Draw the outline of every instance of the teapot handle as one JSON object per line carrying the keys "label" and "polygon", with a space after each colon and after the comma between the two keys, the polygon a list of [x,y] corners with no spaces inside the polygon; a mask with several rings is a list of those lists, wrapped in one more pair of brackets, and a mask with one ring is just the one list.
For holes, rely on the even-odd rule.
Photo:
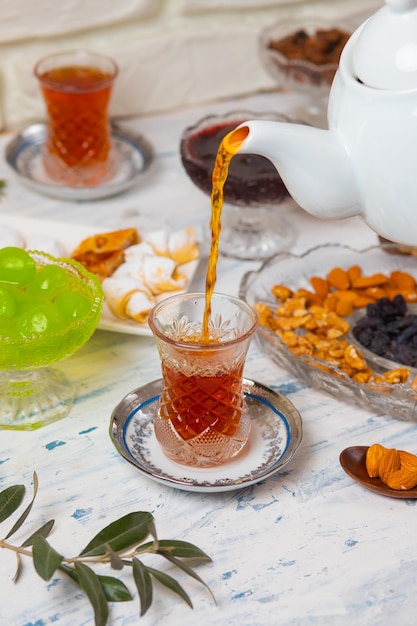
{"label": "teapot handle", "polygon": [[388,6],[390,10],[396,13],[403,13],[410,11],[417,6],[417,0],[384,0]]}

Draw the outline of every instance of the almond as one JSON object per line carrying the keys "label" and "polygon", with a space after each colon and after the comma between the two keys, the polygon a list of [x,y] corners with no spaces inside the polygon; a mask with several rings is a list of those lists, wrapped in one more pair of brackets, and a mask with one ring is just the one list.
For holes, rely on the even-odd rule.
{"label": "almond", "polygon": [[405,467],[411,470],[415,470],[417,473],[417,456],[411,453],[406,451],[400,450],[399,452],[401,464],[401,468]]}
{"label": "almond", "polygon": [[398,450],[394,448],[386,450],[379,463],[379,476],[382,481],[386,484],[391,474],[396,471],[400,469],[401,465],[400,456]]}
{"label": "almond", "polygon": [[372,444],[368,449],[366,455],[366,467],[368,474],[371,478],[379,477],[379,465],[381,460],[385,454],[387,450],[385,447],[379,444]]}
{"label": "almond", "polygon": [[386,483],[391,489],[398,490],[407,490],[412,488],[417,485],[417,469],[412,469],[402,466],[401,469],[394,471],[387,479]]}

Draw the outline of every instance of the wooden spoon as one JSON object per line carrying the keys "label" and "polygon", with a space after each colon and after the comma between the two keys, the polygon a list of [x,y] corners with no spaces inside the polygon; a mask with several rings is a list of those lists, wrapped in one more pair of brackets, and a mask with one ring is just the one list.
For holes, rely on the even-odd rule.
{"label": "wooden spoon", "polygon": [[417,487],[406,490],[395,490],[390,488],[378,478],[370,478],[366,468],[366,453],[369,446],[353,446],[345,449],[341,452],[339,460],[342,467],[347,474],[365,487],[382,495],[394,498],[407,499],[417,499]]}

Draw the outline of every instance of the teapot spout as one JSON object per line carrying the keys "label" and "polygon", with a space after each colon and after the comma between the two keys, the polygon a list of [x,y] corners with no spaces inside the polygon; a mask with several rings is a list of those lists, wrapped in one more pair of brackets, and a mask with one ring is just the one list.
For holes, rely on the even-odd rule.
{"label": "teapot spout", "polygon": [[357,185],[348,153],[334,132],[299,124],[258,120],[244,122],[228,135],[226,141],[226,148],[233,152],[263,155],[274,164],[293,199],[306,211],[316,216],[324,218],[347,218],[361,213]]}

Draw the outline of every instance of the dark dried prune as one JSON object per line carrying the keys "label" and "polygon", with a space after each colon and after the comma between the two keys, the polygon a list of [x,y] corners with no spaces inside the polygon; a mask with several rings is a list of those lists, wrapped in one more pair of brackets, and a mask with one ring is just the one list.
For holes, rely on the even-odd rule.
{"label": "dark dried prune", "polygon": [[368,347],[370,346],[374,335],[374,331],[370,328],[362,328],[355,326],[352,331],[355,337],[363,346]]}
{"label": "dark dried prune", "polygon": [[397,315],[401,316],[405,316],[405,315],[407,311],[407,306],[406,302],[404,298],[401,294],[397,294],[393,299],[392,302],[397,312]]}
{"label": "dark dried prune", "polygon": [[408,344],[417,333],[417,328],[413,325],[412,325],[407,328],[406,328],[398,335],[397,340],[397,344]]}
{"label": "dark dried prune", "polygon": [[383,356],[386,354],[389,347],[391,343],[390,337],[382,331],[378,330],[374,333],[371,342],[369,346],[372,352],[378,355]]}
{"label": "dark dried prune", "polygon": [[352,329],[352,333],[359,343],[374,353],[407,366],[417,366],[417,315],[407,312],[407,305],[402,295],[397,295],[392,301],[387,298],[382,298],[367,306],[366,315],[359,319]]}
{"label": "dark dried prune", "polygon": [[415,347],[404,344],[398,344],[393,346],[392,355],[392,359],[402,364],[414,367],[417,365],[417,351]]}
{"label": "dark dried prune", "polygon": [[368,328],[375,329],[382,326],[384,324],[383,320],[379,317],[374,317],[364,316],[357,321],[356,326],[356,327],[363,328]]}

